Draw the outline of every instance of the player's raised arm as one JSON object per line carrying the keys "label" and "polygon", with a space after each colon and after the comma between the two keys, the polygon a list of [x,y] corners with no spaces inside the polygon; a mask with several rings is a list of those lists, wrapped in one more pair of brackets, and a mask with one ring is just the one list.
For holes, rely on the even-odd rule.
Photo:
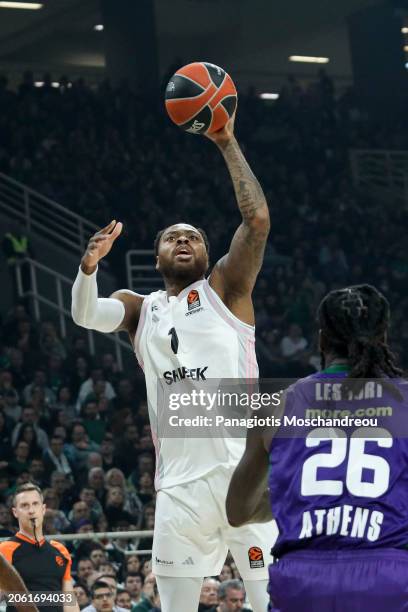
{"label": "player's raised arm", "polygon": [[247,162],[234,135],[234,116],[222,130],[208,136],[219,148],[227,164],[233,183],[239,209],[242,216],[242,222],[235,233],[231,243],[229,251],[216,265],[211,275],[210,284],[225,302],[241,298],[250,298],[256,279],[261,267],[266,243],[270,227],[270,220],[268,206],[262,189]]}
{"label": "player's raised arm", "polygon": [[71,311],[74,322],[79,326],[100,331],[106,333],[123,330],[133,333],[136,329],[143,298],[133,293],[121,292],[116,292],[109,298],[98,298],[98,290],[96,277],[98,262],[110,252],[114,242],[122,231],[122,223],[114,221],[91,237],[84,255],[81,260],[80,268],[72,289],[72,304]]}

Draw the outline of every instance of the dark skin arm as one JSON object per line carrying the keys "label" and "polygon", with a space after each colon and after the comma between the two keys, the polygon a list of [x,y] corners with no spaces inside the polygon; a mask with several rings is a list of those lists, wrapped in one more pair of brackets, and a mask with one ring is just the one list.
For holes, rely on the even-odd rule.
{"label": "dark skin arm", "polygon": [[263,260],[264,252],[270,228],[270,220],[268,206],[262,189],[247,162],[234,136],[234,116],[223,129],[208,137],[217,144],[226,162],[232,180],[239,209],[243,220],[235,233],[230,246],[229,252],[216,263],[209,280],[211,286],[235,316],[246,323],[254,325],[254,313],[251,296]]}
{"label": "dark skin arm", "polygon": [[231,526],[238,527],[248,523],[260,523],[272,520],[272,515],[267,486],[269,463],[269,456],[264,444],[263,432],[260,428],[248,429],[245,452],[235,470],[230,483],[226,501],[226,508],[228,521]]}
{"label": "dark skin arm", "polygon": [[230,483],[226,503],[227,518],[231,526],[238,527],[248,523],[256,523],[267,522],[273,519],[269,497],[269,492],[267,488],[269,472],[269,453],[272,441],[278,430],[278,424],[285,412],[286,392],[283,392],[280,396],[279,404],[272,409],[268,407],[262,408],[258,413],[259,418],[275,417],[277,424],[270,427],[248,429],[245,452],[235,470]]}
{"label": "dark skin arm", "polygon": [[[0,590],[5,593],[23,593],[28,594],[28,591],[22,579],[19,574],[12,565],[8,562],[4,556],[0,552]],[[38,612],[37,606],[28,603],[23,606],[14,605],[19,612]]]}

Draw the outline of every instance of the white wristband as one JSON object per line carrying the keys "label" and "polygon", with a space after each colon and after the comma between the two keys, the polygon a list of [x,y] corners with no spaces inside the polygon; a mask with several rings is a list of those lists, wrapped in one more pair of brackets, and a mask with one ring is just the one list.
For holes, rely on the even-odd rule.
{"label": "white wristband", "polygon": [[115,331],[121,324],[125,316],[125,306],[121,301],[113,298],[98,298],[98,289],[96,279],[97,269],[90,275],[84,274],[80,268],[72,288],[72,300],[71,311],[74,322],[78,325],[87,328],[107,333]]}

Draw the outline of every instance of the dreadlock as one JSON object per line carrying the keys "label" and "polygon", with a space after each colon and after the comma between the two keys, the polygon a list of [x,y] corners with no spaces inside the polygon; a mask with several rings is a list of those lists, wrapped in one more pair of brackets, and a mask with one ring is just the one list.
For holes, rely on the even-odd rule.
{"label": "dreadlock", "polygon": [[[318,309],[318,319],[324,340],[332,351],[340,357],[347,358],[351,369],[349,375],[349,379],[362,378],[400,377],[403,372],[396,364],[395,357],[384,338],[389,325],[390,309],[387,299],[374,286],[363,284],[332,291],[323,299]],[[322,368],[324,368],[324,357],[322,353]]]}
{"label": "dreadlock", "polygon": [[[161,238],[163,234],[168,228],[164,228],[157,233],[154,242],[154,246],[155,256],[157,256],[158,255],[159,245]],[[202,237],[206,248],[207,254],[208,255],[209,255],[209,251],[210,249],[208,237],[205,231],[201,228],[195,228],[200,234]]]}

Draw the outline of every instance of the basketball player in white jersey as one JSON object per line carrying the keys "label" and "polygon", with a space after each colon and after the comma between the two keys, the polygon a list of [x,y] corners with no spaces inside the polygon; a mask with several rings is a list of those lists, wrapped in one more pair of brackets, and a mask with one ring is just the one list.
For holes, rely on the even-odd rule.
{"label": "basketball player in white jersey", "polygon": [[[109,299],[98,298],[96,275],[98,261],[108,253],[122,229],[122,223],[113,221],[90,239],[72,290],[72,316],[77,325],[105,332],[124,330],[128,332],[138,360],[145,374],[150,414],[157,414],[157,386],[160,381],[170,385],[182,378],[187,378],[189,383],[204,386],[209,379],[232,378],[257,378],[258,372],[254,348],[254,313],[251,295],[262,261],[270,224],[268,207],[262,190],[246,161],[234,136],[234,117],[223,129],[210,137],[218,146],[227,164],[232,180],[242,220],[232,240],[229,251],[214,267],[208,279],[204,278],[209,265],[207,237],[202,230],[183,223],[167,227],[156,237],[157,268],[164,278],[165,290],[142,296],[127,290],[116,291]],[[156,477],[157,501],[152,563],[160,594],[163,612],[193,612],[197,610],[202,582],[204,576],[219,575],[229,548],[243,578],[249,599],[255,612],[265,612],[268,603],[267,586],[267,568],[274,529],[272,525],[250,525],[237,529],[230,527],[226,518],[225,499],[232,474],[244,451],[245,440],[166,438],[156,439],[154,427],[152,433],[156,448],[157,470]]]}

